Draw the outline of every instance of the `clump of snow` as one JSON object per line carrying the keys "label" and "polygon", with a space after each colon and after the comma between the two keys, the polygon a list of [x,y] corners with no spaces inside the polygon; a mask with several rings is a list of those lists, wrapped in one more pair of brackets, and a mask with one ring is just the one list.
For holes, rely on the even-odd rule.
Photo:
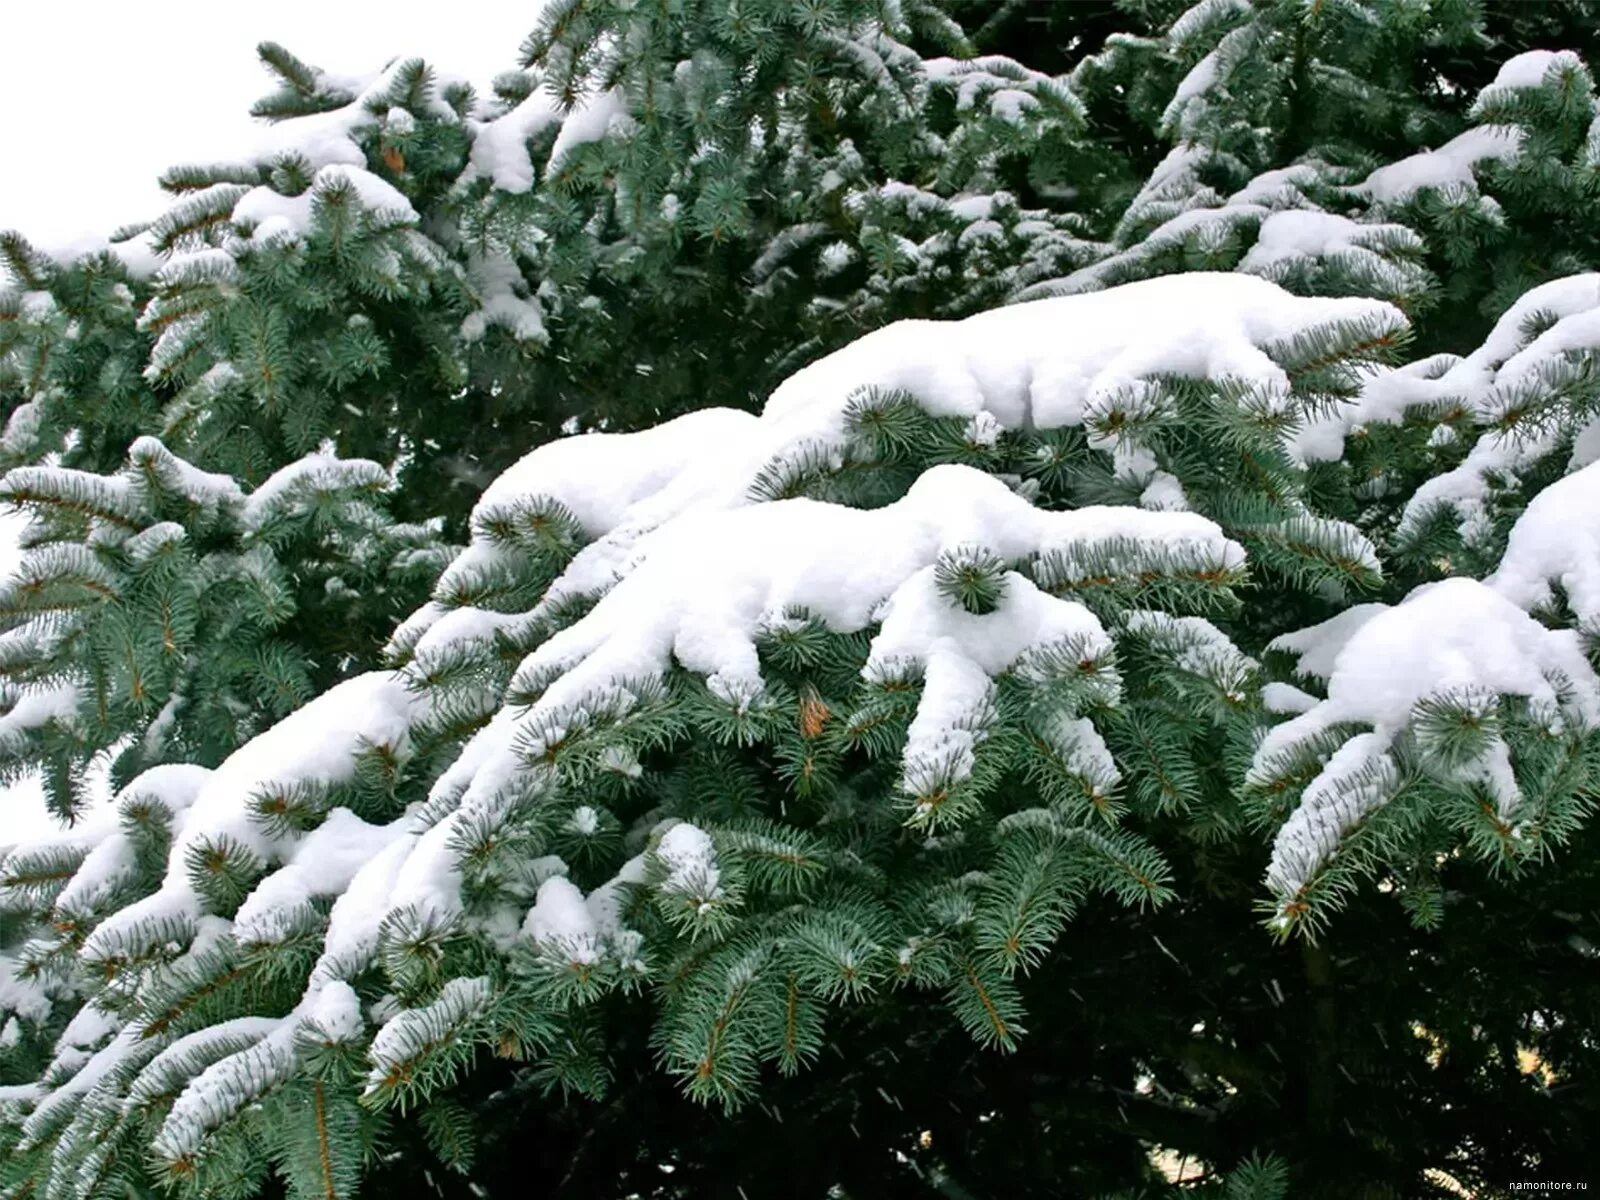
{"label": "clump of snow", "polygon": [[0,719],[0,746],[14,739],[20,740],[27,732],[41,727],[52,721],[69,727],[75,722],[78,704],[81,697],[79,687],[71,682],[40,688],[31,689],[13,697],[9,710]]}
{"label": "clump of snow", "polygon": [[463,320],[460,330],[462,338],[470,343],[480,340],[491,327],[504,329],[519,341],[543,344],[548,341],[544,320],[544,311],[538,296],[530,294],[522,270],[511,255],[502,251],[469,255],[468,276],[479,296],[479,307]]}
{"label": "clump of snow", "polygon": [[836,241],[824,246],[818,255],[818,272],[824,277],[832,276],[844,270],[859,257],[857,251],[848,242]]}
{"label": "clump of snow", "polygon": [[[350,102],[327,111],[302,115],[260,126],[250,158],[257,162],[275,163],[291,155],[303,159],[314,170],[333,164],[364,168],[367,160],[360,141],[362,134],[379,126],[380,120],[394,128],[398,111],[415,120],[415,115],[385,103],[402,73],[419,60],[415,57],[399,56],[391,59],[383,70],[362,75],[340,76],[317,72],[326,87],[351,96]],[[422,107],[427,117],[447,124],[458,121],[455,112],[439,93],[444,80],[436,76],[432,87],[423,90]]]}
{"label": "clump of snow", "polygon": [[1087,794],[1098,801],[1107,798],[1121,780],[1121,774],[1103,737],[1090,719],[1085,717],[1073,718],[1059,712],[1051,715],[1040,732],[1065,770],[1085,782]]}
{"label": "clump of snow", "polygon": [[1178,16],[1169,27],[1166,36],[1167,44],[1180,50],[1195,36],[1216,23],[1248,14],[1251,9],[1251,0],[1198,0]]}
{"label": "clump of snow", "polygon": [[362,864],[339,894],[330,912],[321,957],[312,972],[310,991],[366,967],[377,946],[381,926],[392,910],[391,896],[400,870],[418,839],[407,818],[400,818],[385,830],[385,844]]}
{"label": "clump of snow", "polygon": [[1475,189],[1474,165],[1488,161],[1511,162],[1520,154],[1524,132],[1513,126],[1488,125],[1471,128],[1438,148],[1407,157],[1373,171],[1357,189],[1382,205],[1401,205],[1424,189]]}
{"label": "clump of snow", "polygon": [[1167,219],[1126,250],[1088,265],[1058,280],[1048,280],[1023,290],[1021,299],[1072,295],[1106,289],[1132,276],[1150,272],[1161,257],[1190,244],[1201,246],[1225,243],[1243,230],[1255,228],[1268,214],[1260,204],[1230,203],[1221,207],[1191,206]]}
{"label": "clump of snow", "polygon": [[45,843],[35,843],[25,849],[33,853],[47,846],[87,845],[90,849],[54,901],[57,913],[84,914],[93,912],[135,881],[136,847],[130,826],[153,817],[170,826],[187,811],[212,772],[191,764],[167,764],[148,769],[125,786],[112,803],[93,810],[85,821]]}
{"label": "clump of snow", "polygon": [[1600,685],[1571,633],[1547,629],[1489,585],[1460,577],[1421,587],[1400,604],[1365,617],[1339,650],[1328,678],[1327,699],[1312,713],[1275,728],[1258,750],[1257,762],[1265,762],[1312,731],[1345,721],[1370,725],[1380,736],[1391,739],[1405,726],[1417,701],[1431,694],[1479,688],[1563,707],[1551,680],[1562,676],[1576,684],[1574,713],[1586,722],[1600,715]]}
{"label": "clump of snow", "polygon": [[265,1094],[289,1076],[296,1060],[294,1037],[298,1024],[293,1014],[277,1022],[271,1030],[245,1048],[220,1059],[189,1080],[173,1104],[152,1144],[156,1153],[169,1161],[187,1159],[202,1147],[206,1135],[246,1105]]}
{"label": "clump of snow", "polygon": [[582,434],[540,446],[505,471],[487,487],[473,512],[473,526],[476,531],[531,497],[547,496],[563,505],[589,537],[597,537],[625,523],[634,509],[671,485],[703,458],[706,446],[737,446],[757,420],[749,414],[723,409],[704,409],[636,434]]}
{"label": "clump of snow", "polygon": [[242,228],[250,230],[254,240],[261,243],[302,239],[312,227],[316,201],[342,190],[351,191],[364,209],[390,217],[412,222],[419,219],[409,200],[396,188],[363,167],[336,163],[318,168],[309,189],[295,196],[287,196],[265,185],[252,188],[233,206],[232,221]]}
{"label": "clump of snow", "polygon": [[476,125],[468,165],[457,186],[464,186],[479,178],[488,178],[495,188],[512,193],[525,193],[532,188],[535,178],[534,168],[527,150],[527,143],[541,132],[562,123],[563,112],[555,100],[546,90],[536,89],[511,110]]}
{"label": "clump of snow", "polygon": [[[1469,579],[1451,579],[1419,588],[1396,607],[1367,606],[1276,643],[1284,648],[1302,650],[1302,674],[1327,674],[1327,697],[1271,730],[1258,746],[1248,779],[1260,785],[1273,780],[1298,750],[1347,722],[1370,730],[1345,741],[1307,787],[1300,806],[1278,833],[1268,874],[1269,886],[1290,902],[1338,846],[1344,834],[1392,794],[1397,775],[1389,752],[1423,700],[1440,697],[1525,696],[1553,727],[1584,731],[1600,723],[1600,683],[1573,631],[1548,630],[1493,585]],[[1503,819],[1513,820],[1519,799],[1506,744],[1494,737],[1480,760],[1458,772],[1461,778],[1482,778],[1494,793]]]}
{"label": "clump of snow", "polygon": [[382,121],[385,131],[398,137],[408,136],[416,131],[416,119],[410,111],[404,108],[395,106],[389,109],[385,114]]}
{"label": "clump of snow", "polygon": [[1294,896],[1336,850],[1345,836],[1366,816],[1390,798],[1399,774],[1383,738],[1373,732],[1352,737],[1331,756],[1321,771],[1305,789],[1299,805],[1276,833],[1266,879],[1270,888],[1280,896]]}
{"label": "clump of snow", "polygon": [[[1491,95],[1494,89],[1522,89],[1542,86],[1553,72],[1563,72],[1583,69],[1582,59],[1572,51],[1531,50],[1508,59],[1499,69],[1494,79],[1483,95]],[[1475,107],[1481,108],[1485,102],[1481,95]]]}
{"label": "clump of snow", "polygon": [[1591,465],[1548,486],[1533,499],[1515,525],[1497,571],[1485,582],[1522,609],[1533,610],[1546,606],[1552,599],[1551,583],[1559,583],[1574,614],[1581,620],[1600,620],[1600,464]]}
{"label": "clump of snow", "polygon": [[[1301,462],[1331,461],[1342,457],[1347,436],[1371,424],[1398,424],[1419,413],[1456,411],[1487,428],[1457,467],[1427,479],[1407,501],[1399,529],[1404,537],[1442,507],[1455,510],[1463,535],[1472,540],[1482,531],[1486,502],[1497,480],[1513,479],[1559,446],[1564,429],[1550,422],[1533,422],[1529,428],[1499,429],[1499,417],[1545,387],[1545,373],[1572,368],[1573,359],[1600,352],[1600,274],[1588,273],[1555,280],[1531,289],[1506,311],[1479,348],[1465,358],[1441,353],[1396,369],[1367,369],[1358,396],[1338,410],[1308,422],[1289,439],[1288,450]],[[1572,467],[1587,465],[1589,448],[1600,446],[1595,434],[1583,432],[1575,445]],[[1443,424],[1435,432],[1436,442],[1452,440],[1456,431]]]}
{"label": "clump of snow", "polygon": [[[867,512],[800,500],[683,516],[640,542],[633,569],[586,618],[551,638],[524,663],[524,676],[556,675],[539,704],[554,711],[612,680],[658,675],[668,656],[730,689],[756,695],[761,689],[754,639],[764,620],[801,607],[840,631],[863,629],[887,599],[909,614],[940,552],[964,544],[986,545],[1003,558],[1016,559],[1088,536],[1112,536],[1122,512],[1105,508],[1046,514],[1033,508],[992,477],[958,466],[927,471],[901,502]],[[1133,537],[1166,537],[1210,543],[1220,557],[1239,563],[1243,552],[1227,544],[1211,523],[1187,514],[1142,514],[1121,530]],[[899,623],[880,632],[887,652],[914,636]],[[1042,617],[1017,610],[1017,621],[1042,631]],[[995,638],[1015,637],[1004,620],[992,624]],[[924,596],[923,614],[935,611]]]}
{"label": "clump of snow", "polygon": [[325,444],[318,451],[295,460],[273,473],[245,499],[239,517],[242,526],[248,530],[258,530],[272,517],[302,501],[325,493],[386,490],[391,482],[388,472],[380,465],[366,459],[339,459],[331,445]]}
{"label": "clump of snow", "polygon": [[703,906],[721,898],[720,874],[714,846],[709,835],[697,827],[686,822],[677,822],[663,833],[655,849],[656,858],[668,869],[662,887],[666,891],[691,897]]}
{"label": "clump of snow", "polygon": [[612,133],[626,133],[634,124],[628,112],[626,97],[621,88],[617,87],[585,99],[573,108],[561,123],[546,166],[546,173],[556,172],[579,146],[599,141]]}
{"label": "clump of snow", "polygon": [[1271,279],[1281,279],[1290,268],[1307,261],[1331,260],[1385,294],[1397,295],[1419,288],[1427,276],[1419,265],[1402,259],[1396,262],[1395,255],[1420,256],[1424,247],[1420,238],[1403,225],[1380,223],[1360,223],[1332,213],[1302,209],[1274,212],[1261,223],[1256,242],[1238,268]]}
{"label": "clump of snow", "polygon": [[297,1010],[303,1020],[312,1024],[320,1037],[329,1042],[345,1042],[354,1040],[363,1030],[365,1025],[356,991],[345,981],[331,981],[316,991],[312,999]]}
{"label": "clump of snow", "polygon": [[1318,702],[1318,698],[1290,684],[1276,681],[1264,684],[1261,689],[1262,708],[1269,713],[1287,715],[1297,715],[1308,711]]}
{"label": "clump of snow", "polygon": [[393,825],[373,826],[344,808],[336,808],[294,848],[286,864],[265,877],[245,899],[234,918],[234,936],[242,943],[275,942],[304,927],[313,914],[312,901],[317,898],[342,896],[359,870],[383,851],[403,831]]}
{"label": "clump of snow", "polygon": [[220,1046],[238,1050],[244,1049],[278,1028],[282,1018],[247,1016],[219,1022],[179,1038],[169,1044],[142,1069],[129,1086],[128,1097],[130,1103],[148,1103],[160,1096],[179,1090],[186,1077],[185,1066],[196,1052]]}
{"label": "clump of snow", "polygon": [[437,1041],[444,1032],[457,1029],[475,1016],[489,1002],[491,987],[488,978],[481,977],[455,978],[446,982],[436,999],[422,1008],[402,1010],[385,1022],[372,1042],[369,1053],[373,1066],[368,1078],[367,1091],[371,1092],[383,1085],[390,1071],[416,1054],[421,1046]]}
{"label": "clump of snow", "polygon": [[[713,444],[736,452],[758,420],[749,414],[722,408],[695,411],[647,431],[625,434],[582,434],[540,446],[501,474],[486,489],[472,512],[473,542],[442,574],[435,590],[435,598],[447,604],[455,590],[479,572],[492,568],[504,553],[484,532],[495,522],[513,517],[523,506],[544,502],[561,506],[590,539],[615,534],[622,545],[614,549],[597,546],[582,554],[563,578],[562,591],[587,592],[614,582],[632,536],[696,502],[711,483],[723,480],[724,464],[709,464],[703,448]],[[444,635],[436,634],[422,644],[439,644]]]}
{"label": "clump of snow", "polygon": [[[1572,356],[1600,351],[1600,274],[1589,273],[1556,280],[1527,291],[1500,319],[1478,350],[1442,371],[1379,376],[1370,390],[1387,411],[1402,415],[1407,407],[1458,402],[1481,424],[1493,426],[1502,409],[1515,407],[1525,393],[1541,389],[1541,373],[1567,365]],[[1459,513],[1463,535],[1474,538],[1484,517],[1484,504],[1496,479],[1512,478],[1555,449],[1563,430],[1548,422],[1538,422],[1530,429],[1490,429],[1481,435],[1462,464],[1429,479],[1407,501],[1400,532],[1414,528],[1443,505]],[[1554,321],[1529,340],[1530,323],[1537,319]]]}
{"label": "clump of snow", "polygon": [[51,1014],[52,1002],[42,982],[36,977],[22,975],[22,963],[10,956],[0,956],[0,1011],[34,1023],[42,1022]]}
{"label": "clump of snow", "polygon": [[1319,681],[1327,681],[1333,673],[1338,657],[1350,639],[1369,621],[1390,607],[1380,603],[1363,603],[1347,608],[1332,618],[1316,625],[1275,637],[1268,645],[1268,649],[1288,652],[1297,656],[1296,674]]}
{"label": "clump of snow", "polygon": [[[272,835],[252,809],[252,800],[261,790],[343,782],[354,773],[356,753],[370,745],[405,746],[413,710],[412,697],[402,682],[389,675],[375,673],[356,677],[337,685],[238,749],[208,776],[174,833],[165,880],[158,891],[117,911],[90,934],[83,952],[92,958],[114,958],[129,945],[179,925],[194,925],[203,908],[189,877],[187,863],[191,849],[227,840],[269,862],[280,862],[292,852],[297,836],[289,832]],[[311,886],[317,867],[305,867],[271,886],[287,893],[295,886]],[[343,841],[342,834],[366,836],[362,831],[336,825],[327,836],[331,845]],[[344,854],[332,856],[343,870]]]}
{"label": "clump of snow", "polygon": [[1272,209],[1298,207],[1305,203],[1303,190],[1315,184],[1329,168],[1320,160],[1309,160],[1286,167],[1269,170],[1256,175],[1246,186],[1228,197],[1227,204],[1232,205],[1256,204]]}
{"label": "clump of snow", "polygon": [[586,903],[599,929],[616,940],[623,938],[626,932],[622,925],[622,911],[625,899],[625,888],[642,885],[647,877],[648,866],[645,855],[637,855],[627,861],[613,878],[595,889],[587,898]]}
{"label": "clump of snow", "polygon": [[1182,79],[1174,93],[1161,123],[1165,126],[1172,126],[1187,102],[1209,89],[1217,80],[1219,72],[1219,62],[1217,52],[1213,51],[1199,60]]}
{"label": "clump of snow", "polygon": [[137,439],[129,446],[130,467],[157,477],[165,487],[180,494],[201,508],[216,509],[234,505],[242,501],[242,491],[231,475],[203,471],[173,453],[159,439],[147,435]]}
{"label": "clump of snow", "polygon": [[1021,664],[1029,653],[1073,642],[1080,657],[1097,659],[1110,651],[1110,639],[1097,620],[1083,606],[1048,595],[1015,571],[1006,574],[1004,594],[995,611],[979,616],[950,603],[937,587],[933,565],[920,568],[895,590],[881,611],[881,629],[873,641],[864,673],[868,678],[914,666],[923,676],[923,695],[908,730],[903,756],[902,787],[925,811],[931,802],[925,797],[969,777],[995,703],[993,678]]}
{"label": "clump of snow", "polygon": [[35,247],[62,265],[70,265],[90,257],[109,256],[118,262],[133,280],[145,280],[153,278],[161,268],[163,260],[153,243],[153,236],[148,232],[143,232],[123,241],[113,242],[97,234],[90,234],[59,242],[40,245]]}
{"label": "clump of snow", "polygon": [[564,876],[556,875],[544,881],[538,888],[535,903],[529,911],[523,925],[523,932],[537,943],[551,948],[572,963],[586,965],[597,963],[601,956],[598,927],[581,891]]}
{"label": "clump of snow", "polygon": [[871,333],[791,377],[771,396],[762,423],[795,428],[785,440],[798,443],[824,438],[838,427],[848,398],[860,388],[910,392],[932,414],[968,417],[987,409],[1004,428],[1049,428],[1081,424],[1088,408],[1153,376],[1234,377],[1286,393],[1289,379],[1262,348],[1324,323],[1379,318],[1398,330],[1405,323],[1396,309],[1375,300],[1294,298],[1268,282],[1243,275],[1198,272],[1136,282],[1089,296],[1068,296],[989,311],[953,324],[905,321]]}
{"label": "clump of snow", "polygon": [[262,854],[277,857],[278,848],[254,818],[247,801],[261,789],[339,783],[352,777],[355,752],[372,745],[405,746],[408,735],[409,693],[401,681],[379,672],[355,677],[338,684],[241,747],[219,765],[198,796],[180,835],[174,840],[168,883],[183,876],[183,855],[196,838],[226,835]]}

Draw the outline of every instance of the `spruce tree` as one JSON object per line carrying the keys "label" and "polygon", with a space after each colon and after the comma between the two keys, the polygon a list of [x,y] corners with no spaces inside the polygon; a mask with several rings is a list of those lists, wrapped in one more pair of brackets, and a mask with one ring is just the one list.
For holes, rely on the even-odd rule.
{"label": "spruce tree", "polygon": [[[74,637],[25,652],[8,723],[58,756],[137,736],[113,814],[0,861],[6,947],[6,1188],[69,1197],[150,1190],[339,1196],[433,1158],[474,1186],[517,1187],[510,1129],[547,1131],[558,1194],[730,1195],[762,1176],[795,1194],[1096,1194],[1155,1182],[1152,1146],[1201,1162],[1221,1196],[1416,1194],[1564,1167],[1588,1109],[1570,1093],[1593,1065],[1591,798],[1597,741],[1594,370],[1600,300],[1590,228],[1594,99],[1584,56],[1516,43],[1520,22],[1462,6],[1207,4],[1132,6],[1137,29],[1049,76],[983,50],[1007,16],[954,26],[919,6],[556,6],[485,103],[407,63],[357,89],[266,48],[285,88],[262,106],[304,147],[270,163],[181,174],[192,198],[143,236],[163,261],[146,284],[124,248],[57,267],[12,241],[10,494],[47,514],[18,591],[17,630]],[[425,445],[453,400],[445,381],[507,414],[553,384],[544,420],[584,432],[542,444],[487,486],[468,519],[424,486],[470,453],[470,426]],[[277,692],[285,709],[215,726],[261,683],[248,657],[307,652],[353,578],[367,646]],[[372,588],[398,552],[433,588],[374,658]],[[312,347],[299,374],[228,375],[274,321]],[[252,604],[277,568],[321,588],[317,619],[272,621]],[[827,1153],[778,1177],[769,1144],[798,1109]],[[116,701],[87,738],[77,685],[101,663]],[[434,363],[415,411],[382,387],[400,359]],[[177,652],[150,642],[175,596],[195,615]],[[128,681],[186,698],[166,717]],[[1042,1127],[1062,1146],[1018,1156]],[[129,401],[98,425],[96,394]],[[629,377],[633,401],[593,396]]]}
{"label": "spruce tree", "polygon": [[[415,501],[421,481],[440,478],[431,412],[466,379],[452,330],[460,304],[446,256],[415,230],[421,219],[405,195],[370,171],[355,132],[372,137],[379,122],[407,129],[429,161],[428,119],[448,111],[421,63],[397,63],[357,100],[270,43],[261,55],[284,84],[257,112],[311,123],[248,164],[174,168],[161,182],[181,199],[155,223],[119,231],[116,241],[54,261],[14,234],[4,242],[11,321],[0,335],[0,385],[14,401],[5,431],[3,496],[32,515],[22,570],[5,587],[3,668],[12,704],[2,755],[7,776],[41,768],[56,812],[73,815],[88,763],[110,753],[114,787],[161,761],[218,762],[255,732],[354,670],[373,665],[385,631],[425,590],[445,560],[448,507]],[[384,169],[405,170],[399,149],[370,145]],[[438,189],[419,168],[413,195]]]}
{"label": "spruce tree", "polygon": [[[173,168],[161,182],[180,199],[160,219],[54,261],[12,234],[4,244],[10,281],[0,383],[14,404],[3,451],[20,472],[11,497],[44,517],[28,539],[38,547],[6,617],[18,633],[4,669],[16,688],[54,688],[62,703],[25,711],[4,753],[11,774],[43,768],[57,812],[72,814],[85,764],[116,747],[115,783],[173,756],[212,763],[293,704],[373,662],[391,624],[410,608],[464,530],[465,496],[513,459],[512,448],[567,425],[621,429],[703,403],[711,387],[751,404],[793,363],[905,312],[967,313],[1003,297],[1011,279],[1053,274],[1098,254],[1073,216],[1023,209],[994,182],[996,163],[1061,153],[1082,130],[1072,93],[1008,60],[923,60],[901,37],[961,48],[961,30],[929,8],[890,21],[872,4],[823,9],[799,20],[780,3],[764,13],[711,7],[690,17],[554,5],[524,51],[530,70],[502,75],[488,100],[419,60],[400,60],[368,79],[335,78],[268,42],[260,55],[279,88],[254,110],[274,125],[250,159]],[[136,439],[153,435],[185,463],[256,488],[282,469],[316,482],[294,522],[276,521],[270,540],[297,561],[285,577],[270,564],[245,571],[242,601],[215,599],[231,614],[193,629],[161,612],[193,608],[230,566],[158,560],[156,584],[135,580],[110,544],[170,517],[159,502],[109,514],[86,493],[122,490]],[[262,535],[208,517],[194,549],[258,557]],[[750,309],[744,336],[707,343],[692,331],[728,317],[738,303]],[[397,527],[370,510],[381,470],[391,477],[383,503]],[[741,64],[759,61],[768,73],[731,88]],[[328,457],[362,460],[340,478]],[[198,719],[166,746],[170,722]],[[675,54],[696,68],[663,77]]]}

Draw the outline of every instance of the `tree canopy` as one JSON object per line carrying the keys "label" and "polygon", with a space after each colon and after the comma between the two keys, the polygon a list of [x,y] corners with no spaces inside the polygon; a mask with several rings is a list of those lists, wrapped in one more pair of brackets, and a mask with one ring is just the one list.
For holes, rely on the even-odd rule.
{"label": "tree canopy", "polygon": [[[1593,5],[1488,6],[1465,0],[1216,0],[1039,6],[919,0],[566,0],[545,5],[519,59],[484,95],[421,59],[340,77],[264,43],[266,136],[239,160],[173,168],[165,214],[63,252],[0,238],[0,496],[31,515],[21,568],[0,589],[0,772],[41,772],[64,832],[0,856],[0,1194],[60,1197],[414,1194],[601,1196],[1102,1196],[1187,1191],[1241,1198],[1490,1194],[1525,1176],[1582,1178],[1597,1045],[1594,797],[1600,757],[1600,118]],[[114,800],[95,807],[83,788],[91,764],[108,764]]]}

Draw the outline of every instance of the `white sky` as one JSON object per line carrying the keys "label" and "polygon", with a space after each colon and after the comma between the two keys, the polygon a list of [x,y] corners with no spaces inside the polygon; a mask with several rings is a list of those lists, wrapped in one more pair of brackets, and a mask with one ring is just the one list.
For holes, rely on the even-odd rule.
{"label": "white sky", "polygon": [[249,105],[272,89],[253,51],[260,40],[277,40],[304,60],[342,75],[374,71],[396,56],[421,56],[447,74],[468,77],[482,92],[494,74],[516,66],[517,48],[536,23],[539,0],[463,0],[457,3],[411,0],[277,0],[267,5],[214,0],[21,0],[8,6],[0,55],[0,229],[17,228],[44,246],[151,217],[164,207],[154,179],[170,164],[232,158],[252,128]]}
{"label": "white sky", "polygon": [[[253,50],[261,40],[277,40],[304,60],[339,74],[366,74],[398,56],[421,56],[446,74],[468,77],[482,92],[496,73],[516,66],[518,46],[535,24],[540,0],[428,2],[413,0],[275,0],[270,5],[199,0],[24,0],[8,5],[0,46],[0,229],[17,228],[42,247],[61,244],[157,215],[165,204],[154,180],[170,164],[233,158],[253,134],[249,106],[272,87]],[[36,785],[0,790],[0,847],[42,833],[53,826]],[[15,517],[0,516],[0,577],[14,566]]]}

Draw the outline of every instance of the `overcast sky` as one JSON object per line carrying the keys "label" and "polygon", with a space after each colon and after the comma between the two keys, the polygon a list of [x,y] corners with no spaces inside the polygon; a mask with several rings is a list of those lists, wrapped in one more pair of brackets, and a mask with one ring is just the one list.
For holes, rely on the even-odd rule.
{"label": "overcast sky", "polygon": [[[21,0],[8,6],[0,53],[0,229],[17,228],[41,246],[59,245],[157,215],[164,202],[154,180],[169,164],[233,158],[254,134],[248,108],[272,87],[253,50],[260,40],[277,40],[303,59],[341,75],[371,72],[396,56],[421,56],[448,74],[468,77],[482,90],[496,73],[515,66],[518,46],[535,23],[539,0],[423,2],[416,0],[273,0],[271,4],[184,0],[139,4],[121,0]],[[0,793],[0,847],[44,831],[51,825],[37,787],[25,784]],[[0,575],[8,575],[14,560],[15,518],[0,516]]]}
{"label": "overcast sky", "polygon": [[271,87],[253,52],[261,40],[277,40],[306,61],[339,73],[371,72],[395,56],[422,56],[445,72],[470,78],[481,90],[496,73],[515,66],[518,46],[535,24],[538,0],[423,2],[416,0],[274,0],[270,3],[164,0],[142,5],[123,0],[23,0],[9,5],[0,58],[0,229],[15,227],[45,246],[154,216],[163,203],[154,179],[170,164],[232,157],[251,130],[248,106]]}

